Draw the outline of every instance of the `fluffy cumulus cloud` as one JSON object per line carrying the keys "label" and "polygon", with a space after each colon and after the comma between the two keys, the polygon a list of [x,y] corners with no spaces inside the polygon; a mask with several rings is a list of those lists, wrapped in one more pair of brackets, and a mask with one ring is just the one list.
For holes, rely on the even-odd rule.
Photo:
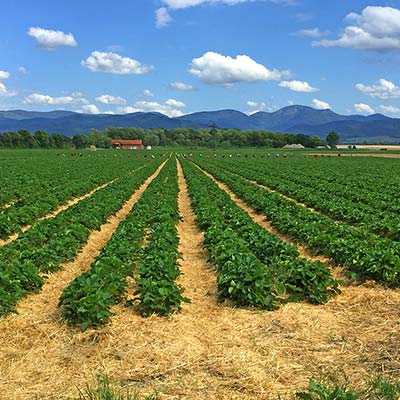
{"label": "fluffy cumulus cloud", "polygon": [[229,85],[240,82],[251,82],[271,80],[278,80],[285,76],[290,75],[289,71],[280,71],[276,69],[272,70],[268,69],[263,65],[259,64],[247,55],[239,55],[234,58],[213,52],[207,52],[201,57],[193,59],[191,65],[189,72],[200,79],[207,84],[224,85]]}
{"label": "fluffy cumulus cloud", "polygon": [[28,72],[27,68],[23,66],[19,66],[18,69],[19,72],[23,74],[28,74]]}
{"label": "fluffy cumulus cloud", "polygon": [[384,99],[382,100],[391,99],[395,99],[400,98],[400,88],[392,82],[384,79],[379,79],[374,85],[368,86],[360,83],[356,84],[356,88],[360,91],[369,96],[373,98]]}
{"label": "fluffy cumulus cloud", "polygon": [[380,105],[379,107],[382,112],[386,114],[400,114],[400,108],[395,106],[390,106]]}
{"label": "fluffy cumulus cloud", "polygon": [[0,97],[11,97],[16,95],[17,93],[14,91],[10,91],[4,84],[0,82]]}
{"label": "fluffy cumulus cloud", "polygon": [[93,104],[86,104],[88,105],[83,105],[80,110],[76,110],[79,112],[89,114],[99,114],[100,112],[97,106]]}
{"label": "fluffy cumulus cloud", "polygon": [[94,72],[103,72],[117,74],[143,74],[151,71],[153,67],[144,65],[138,61],[134,59],[127,57],[123,57],[116,53],[110,52],[103,52],[95,51],[85,60],[81,61],[81,65],[85,67]]}
{"label": "fluffy cumulus cloud", "polygon": [[9,72],[0,70],[0,80],[4,80],[9,78],[10,77],[10,73]]}
{"label": "fluffy cumulus cloud", "polygon": [[169,25],[173,20],[173,19],[169,13],[168,9],[165,7],[161,7],[155,11],[156,19],[156,27],[160,29],[165,27]]}
{"label": "fluffy cumulus cloud", "polygon": [[279,83],[279,86],[282,87],[287,88],[293,91],[298,92],[302,92],[309,93],[319,91],[319,89],[315,88],[312,87],[308,82],[302,81],[293,80],[291,81],[283,81]]}
{"label": "fluffy cumulus cloud", "polygon": [[330,109],[332,108],[330,104],[324,101],[317,99],[313,99],[312,102],[314,108],[322,110],[326,109]]}
{"label": "fluffy cumulus cloud", "polygon": [[118,104],[116,105],[126,104],[126,100],[123,98],[118,96],[106,95],[102,95],[97,97],[96,96],[96,101],[103,104]]}
{"label": "fluffy cumulus cloud", "polygon": [[30,94],[29,96],[25,97],[24,104],[44,105],[56,105],[79,104],[88,104],[88,102],[83,96],[81,92],[75,92],[69,95],[60,97],[54,97],[46,94],[34,93]]}
{"label": "fluffy cumulus cloud", "polygon": [[175,90],[184,91],[192,91],[195,89],[191,85],[180,82],[171,82],[170,85],[171,88]]}
{"label": "fluffy cumulus cloud", "polygon": [[354,104],[355,111],[361,114],[371,114],[375,113],[375,110],[370,106],[366,104],[361,103],[357,104]]}
{"label": "fluffy cumulus cloud", "polygon": [[36,39],[37,45],[38,47],[47,49],[48,50],[54,50],[60,47],[76,47],[78,44],[75,39],[72,33],[65,33],[61,31],[50,30],[37,27],[31,27],[28,32],[28,35]]}
{"label": "fluffy cumulus cloud", "polygon": [[167,105],[171,107],[178,108],[182,108],[186,107],[186,104],[180,101],[173,99],[169,99],[164,103]]}
{"label": "fluffy cumulus cloud", "polygon": [[117,112],[122,114],[140,112],[156,112],[161,113],[170,117],[178,117],[183,115],[182,111],[176,108],[179,107],[185,107],[185,104],[173,99],[169,99],[163,104],[153,101],[140,101],[136,102],[133,106],[122,107],[118,108]]}
{"label": "fluffy cumulus cloud", "polygon": [[361,14],[353,13],[348,14],[346,18],[349,24],[340,35],[338,39],[334,40],[322,40],[313,43],[314,46],[351,48],[353,49],[376,51],[385,51],[395,49],[400,49],[400,10],[392,7],[368,6],[363,10]]}

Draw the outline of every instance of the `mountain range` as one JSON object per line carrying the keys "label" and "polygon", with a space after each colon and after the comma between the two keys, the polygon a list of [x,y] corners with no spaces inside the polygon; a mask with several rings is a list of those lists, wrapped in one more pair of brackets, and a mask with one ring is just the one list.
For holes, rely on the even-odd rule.
{"label": "mountain range", "polygon": [[15,131],[26,129],[33,133],[37,130],[43,130],[49,133],[57,132],[68,136],[72,136],[79,133],[88,133],[91,128],[102,130],[110,126],[119,127],[162,128],[168,129],[179,128],[207,128],[211,126],[216,126],[221,129],[264,130],[285,133],[316,135],[324,139],[331,130],[338,132],[343,142],[373,142],[400,143],[400,119],[392,118],[379,114],[375,114],[367,116],[357,115],[340,115],[328,109],[320,110],[305,106],[294,105],[286,107],[274,112],[267,112],[261,111],[254,114],[248,115],[236,110],[227,110],[198,112],[173,118],[154,112],[141,112],[119,115],[102,114],[92,115],[60,110],[48,112],[43,112],[19,110],[0,111],[0,132]]}

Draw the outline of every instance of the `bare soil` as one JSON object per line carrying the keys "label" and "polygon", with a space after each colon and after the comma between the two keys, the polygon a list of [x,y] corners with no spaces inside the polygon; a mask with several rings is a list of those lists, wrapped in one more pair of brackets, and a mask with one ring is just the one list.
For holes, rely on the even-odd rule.
{"label": "bare soil", "polygon": [[56,305],[62,288],[88,265],[107,238],[96,244],[90,255],[86,247],[80,256],[62,272],[51,276],[40,294],[30,296],[18,305],[18,314],[0,320],[0,380],[1,398],[5,400],[66,399],[77,398],[77,388],[93,382],[97,373],[106,373],[122,385],[138,389],[143,395],[152,393],[157,388],[162,399],[204,400],[237,399],[278,399],[278,394],[284,396],[306,387],[310,378],[327,374],[342,377],[346,376],[353,386],[361,386],[372,375],[378,372],[400,376],[400,290],[386,290],[372,283],[357,287],[344,288],[343,293],[325,305],[315,306],[303,303],[288,304],[273,312],[230,308],[216,301],[216,275],[207,261],[207,253],[203,248],[203,235],[197,228],[180,167],[179,180],[180,187],[179,206],[182,219],[178,227],[181,238],[180,250],[182,254],[180,283],[192,302],[183,306],[182,312],[167,318],[155,317],[141,318],[130,307],[117,306],[110,325],[101,330],[89,330],[83,333],[64,324]]}

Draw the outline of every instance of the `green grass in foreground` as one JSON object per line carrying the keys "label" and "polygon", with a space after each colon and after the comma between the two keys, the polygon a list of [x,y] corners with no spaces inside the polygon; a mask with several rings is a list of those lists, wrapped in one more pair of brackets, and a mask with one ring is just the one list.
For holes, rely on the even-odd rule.
{"label": "green grass in foreground", "polygon": [[342,384],[334,383],[336,384],[319,383],[312,380],[310,381],[308,390],[305,392],[296,392],[296,399],[307,400],[400,400],[400,382],[393,382],[381,377],[377,377],[368,382],[366,388],[360,391],[355,391]]}
{"label": "green grass in foreground", "polygon": [[107,376],[103,375],[98,377],[96,385],[94,386],[87,385],[86,390],[79,390],[79,400],[142,400],[159,400],[158,395],[153,395],[148,397],[142,398],[135,392],[133,392],[128,389],[122,390],[114,388],[110,380]]}
{"label": "green grass in foreground", "polygon": [[[365,384],[365,388],[361,390],[354,390],[350,388],[348,383],[341,383],[324,380],[320,382],[310,380],[308,390],[296,392],[293,399],[300,400],[400,400],[400,381],[391,381],[378,375]],[[136,392],[128,389],[116,389],[108,376],[103,375],[98,377],[95,385],[87,385],[84,390],[79,390],[79,398],[76,400],[160,400],[157,394],[143,398],[139,396]]]}

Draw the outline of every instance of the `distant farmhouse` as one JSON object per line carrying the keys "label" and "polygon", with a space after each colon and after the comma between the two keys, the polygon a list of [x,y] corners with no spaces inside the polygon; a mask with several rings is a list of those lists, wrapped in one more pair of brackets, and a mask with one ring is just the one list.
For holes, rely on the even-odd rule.
{"label": "distant farmhouse", "polygon": [[305,147],[301,144],[288,144],[284,146],[283,149],[305,149]]}
{"label": "distant farmhouse", "polygon": [[141,139],[137,140],[132,140],[116,139],[111,140],[112,148],[117,149],[139,150],[143,150],[144,146]]}

